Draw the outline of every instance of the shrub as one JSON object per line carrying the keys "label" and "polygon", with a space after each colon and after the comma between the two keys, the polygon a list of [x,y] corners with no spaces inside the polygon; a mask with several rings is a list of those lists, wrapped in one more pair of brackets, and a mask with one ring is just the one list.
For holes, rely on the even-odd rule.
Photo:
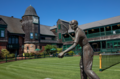
{"label": "shrub", "polygon": [[43,54],[47,54],[47,52],[45,51],[43,51]]}
{"label": "shrub", "polygon": [[57,48],[57,53],[58,53],[62,52],[62,48]]}
{"label": "shrub", "polygon": [[37,52],[34,54],[39,55],[40,55],[40,52]]}
{"label": "shrub", "polygon": [[75,53],[73,51],[69,51],[68,53],[69,55],[73,55]]}
{"label": "shrub", "polygon": [[1,51],[2,55],[4,58],[8,55],[9,55],[9,51],[6,49],[2,49]]}
{"label": "shrub", "polygon": [[0,54],[0,59],[4,59],[4,58],[1,52]]}
{"label": "shrub", "polygon": [[29,56],[33,56],[33,53],[29,53]]}
{"label": "shrub", "polygon": [[16,57],[15,56],[15,54],[13,52],[12,54],[8,54],[7,57],[12,58]]}
{"label": "shrub", "polygon": [[53,47],[50,45],[46,45],[45,47],[45,51],[48,53],[46,54],[50,53],[50,49]]}
{"label": "shrub", "polygon": [[29,57],[29,53],[25,53],[25,56],[28,57]]}
{"label": "shrub", "polygon": [[22,56],[25,56],[25,53],[23,53]]}
{"label": "shrub", "polygon": [[37,53],[32,53],[32,56],[35,56],[36,54]]}
{"label": "shrub", "polygon": [[41,55],[41,56],[45,54],[43,52],[39,54]]}
{"label": "shrub", "polygon": [[[49,44],[45,46],[45,52],[46,50],[47,54],[51,54],[50,53],[52,54],[57,52],[57,48],[57,46],[53,45],[49,45]],[[52,48],[56,49],[56,50],[52,51],[51,50]]]}

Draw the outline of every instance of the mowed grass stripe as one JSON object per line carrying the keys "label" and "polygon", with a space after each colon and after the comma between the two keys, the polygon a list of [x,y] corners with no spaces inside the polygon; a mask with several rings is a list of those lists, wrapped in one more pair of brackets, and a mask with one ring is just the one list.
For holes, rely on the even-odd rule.
{"label": "mowed grass stripe", "polygon": [[[26,75],[32,76],[28,74],[37,75],[38,76],[38,78],[44,76],[44,74],[48,74],[48,77],[50,75],[51,76],[54,75],[55,76],[56,75],[56,72],[51,72],[51,71],[44,71],[44,70],[32,69],[32,68],[24,68],[24,67],[19,67],[18,68],[16,66],[15,67],[12,66],[11,69],[7,68],[9,70],[11,71],[7,73],[11,73],[12,75],[16,75],[19,76],[19,75],[21,76],[21,75],[25,75],[21,73],[22,72],[26,73]],[[2,71],[6,73],[6,71],[4,69]],[[24,78],[28,78],[28,77],[24,76]],[[8,75],[10,77],[8,74],[5,74]],[[61,73],[59,73],[57,75]],[[15,68],[13,69],[13,68]],[[14,70],[15,69],[15,71]],[[60,77],[60,78],[62,78]],[[12,69],[13,69],[13,70]],[[32,78],[31,79],[32,79]]]}
{"label": "mowed grass stripe", "polygon": [[[53,75],[53,76],[59,75],[61,74],[64,75],[64,73],[52,72],[52,71],[45,71],[45,70],[41,70],[40,69],[38,70],[38,69],[32,69],[32,68],[24,68],[24,67],[19,67],[18,69],[16,66],[15,67],[12,66],[11,68],[17,68],[19,71],[17,72],[12,71],[12,74],[14,73],[15,74],[18,73],[17,75],[22,72],[21,71],[23,71],[24,70],[24,73],[27,73],[28,74],[28,73],[33,75],[36,75],[35,73],[39,73],[40,77],[42,77],[42,75],[47,74],[47,76],[52,76]],[[68,74],[70,71],[68,71]],[[25,76],[25,78],[28,78]],[[66,77],[67,77],[67,74]],[[11,69],[10,70],[11,71]],[[30,72],[32,72],[30,73]],[[33,73],[34,72],[34,74]],[[65,73],[66,74],[66,72]],[[11,73],[11,72],[10,73]],[[65,76],[64,76],[65,77]],[[60,77],[61,78],[61,77]]]}
{"label": "mowed grass stripe", "polygon": [[[80,57],[65,57],[61,59],[57,58],[46,58],[38,59],[24,60],[12,62],[4,63],[5,64],[0,64],[0,79],[42,79],[46,78],[57,79],[80,79],[80,72],[79,65]],[[101,79],[105,79],[107,78],[111,79],[115,78],[116,79],[120,79],[118,73],[120,73],[119,68],[120,64],[114,66],[102,72],[99,72],[99,56],[94,56],[93,67],[93,71],[100,76]],[[118,70],[117,72],[115,71]],[[118,69],[116,69],[117,67]]]}
{"label": "mowed grass stripe", "polygon": [[[22,65],[20,62],[18,66],[15,67],[21,68],[21,67],[19,67],[20,65]],[[11,67],[12,65],[9,65],[8,67]],[[24,67],[23,67],[24,70],[27,71],[27,70],[24,69]],[[29,70],[32,68],[28,69]],[[6,68],[9,69],[9,68]],[[50,74],[50,75],[52,75]],[[13,69],[13,68],[12,68]],[[21,69],[20,69],[21,70]],[[32,70],[33,70],[33,69]],[[62,70],[62,69],[61,69]],[[50,70],[51,71],[51,70]],[[46,72],[46,71],[45,71]],[[50,73],[51,73],[51,72]],[[44,73],[43,73],[44,74]],[[52,73],[53,74],[53,73]],[[60,73],[59,73],[60,74]],[[55,75],[54,75],[55,76]],[[65,76],[64,76],[65,77]],[[60,78],[61,78],[61,77]]]}

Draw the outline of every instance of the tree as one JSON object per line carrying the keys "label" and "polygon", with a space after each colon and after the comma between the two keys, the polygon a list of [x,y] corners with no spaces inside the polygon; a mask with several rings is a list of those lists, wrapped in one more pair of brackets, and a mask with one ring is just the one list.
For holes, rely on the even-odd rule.
{"label": "tree", "polygon": [[57,46],[53,45],[52,44],[52,48],[50,53],[53,54],[57,52]]}
{"label": "tree", "polygon": [[[49,44],[45,46],[45,52],[46,50],[47,54],[51,54],[50,53],[52,54],[57,52],[57,46],[53,45],[49,45]],[[53,49],[55,50],[50,50]]]}
{"label": "tree", "polygon": [[48,54],[49,54],[51,49],[52,49],[52,46],[48,44],[48,45],[45,46],[45,50],[47,53]]}

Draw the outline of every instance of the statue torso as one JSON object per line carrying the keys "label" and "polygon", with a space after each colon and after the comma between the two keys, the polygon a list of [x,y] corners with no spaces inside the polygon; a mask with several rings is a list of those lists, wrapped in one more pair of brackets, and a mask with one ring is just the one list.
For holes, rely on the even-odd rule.
{"label": "statue torso", "polygon": [[79,43],[81,47],[82,47],[89,43],[87,38],[83,30],[78,27],[75,32],[76,35],[77,33],[77,37],[74,38],[79,40],[78,45]]}

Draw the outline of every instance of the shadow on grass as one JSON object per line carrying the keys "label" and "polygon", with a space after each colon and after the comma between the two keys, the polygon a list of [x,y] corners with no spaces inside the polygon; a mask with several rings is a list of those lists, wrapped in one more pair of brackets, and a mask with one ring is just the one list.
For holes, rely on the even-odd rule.
{"label": "shadow on grass", "polygon": [[112,67],[120,63],[119,61],[118,63],[116,63],[104,69],[101,70],[103,71]]}

